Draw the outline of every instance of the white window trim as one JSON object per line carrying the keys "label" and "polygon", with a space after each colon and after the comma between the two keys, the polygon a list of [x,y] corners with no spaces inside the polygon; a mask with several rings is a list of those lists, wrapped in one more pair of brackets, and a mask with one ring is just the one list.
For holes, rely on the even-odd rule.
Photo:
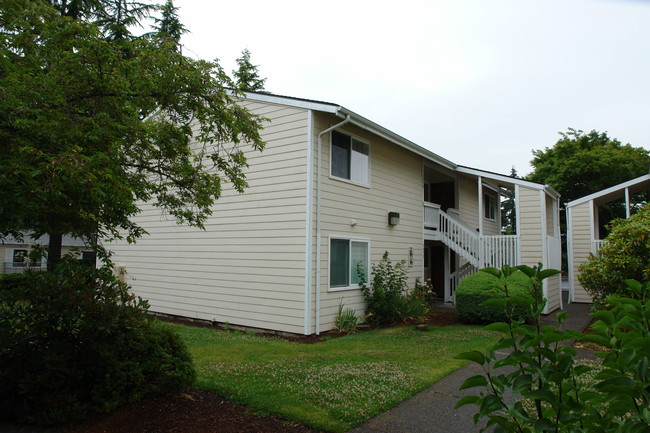
{"label": "white window trim", "polygon": [[[7,248],[5,251],[5,265],[10,269],[24,269],[29,267],[36,266],[40,267],[45,261],[44,257],[40,262],[32,263],[29,259],[30,246],[26,246],[24,247],[17,247]],[[13,259],[16,250],[23,250],[27,251],[27,261],[23,262],[14,262]],[[17,263],[23,263],[20,265],[16,266]]]}
{"label": "white window trim", "polygon": [[[370,239],[353,237],[342,235],[329,235],[328,240],[328,265],[327,282],[328,292],[336,292],[354,290],[358,290],[362,288],[362,286],[358,284],[350,285],[346,287],[330,287],[331,275],[331,242],[333,239],[350,241],[350,243],[355,242],[362,242],[367,244],[368,254],[366,261],[366,267],[367,271],[366,279],[369,280],[370,268],[370,264],[371,244]],[[349,271],[352,272],[351,266]]]}
{"label": "white window trim", "polygon": [[353,139],[365,144],[368,146],[368,176],[367,183],[358,182],[353,180],[340,177],[336,176],[332,174],[333,162],[332,160],[333,156],[332,146],[333,144],[333,134],[331,133],[329,134],[330,138],[329,159],[329,178],[338,181],[344,182],[350,184],[367,188],[371,188],[371,175],[372,147],[369,142],[362,138],[343,129],[339,130],[337,128],[336,132],[349,136]]}
{"label": "white window trim", "polygon": [[[484,203],[483,215],[484,219],[488,221],[495,222],[497,221],[497,217],[500,210],[498,199],[498,194],[494,194],[490,191],[485,192],[484,190],[484,195],[483,199]],[[490,198],[494,200],[494,205],[492,208],[494,212],[494,217],[489,217],[485,212],[485,204],[489,203],[486,203],[485,196],[489,196]]]}

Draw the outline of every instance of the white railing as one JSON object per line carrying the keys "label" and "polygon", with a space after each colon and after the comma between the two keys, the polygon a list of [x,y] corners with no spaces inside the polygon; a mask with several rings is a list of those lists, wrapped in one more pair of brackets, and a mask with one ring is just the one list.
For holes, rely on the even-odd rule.
{"label": "white railing", "polygon": [[593,254],[597,254],[602,247],[604,246],[607,241],[605,240],[592,240],[592,252]]}
{"label": "white railing", "polygon": [[455,300],[455,292],[458,286],[462,280],[467,276],[476,272],[477,268],[472,265],[471,263],[467,262],[461,267],[455,271],[449,276],[450,282],[450,293],[451,299]]}
{"label": "white railing", "polygon": [[20,262],[4,262],[3,271],[4,274],[13,273],[21,273],[29,269],[32,270],[43,270],[47,267],[45,262],[32,263]]}
{"label": "white railing", "polygon": [[500,268],[504,265],[508,265],[513,266],[517,265],[518,259],[518,255],[519,239],[517,235],[499,235],[495,236],[480,236],[481,240],[480,244],[482,250],[480,254],[481,262],[482,267],[493,267]]}
{"label": "white railing", "polygon": [[459,221],[451,218],[443,211],[439,211],[440,216],[439,229],[442,241],[455,252],[473,265],[479,268],[480,258],[480,238],[478,233],[468,228]]}
{"label": "white railing", "polygon": [[519,252],[519,239],[517,235],[507,235],[487,236],[479,235],[478,232],[461,221],[459,211],[455,209],[449,209],[449,213],[443,212],[438,204],[424,202],[424,228],[439,232],[441,241],[473,266],[477,268],[488,267],[495,267],[499,268],[506,264],[513,266],[517,264]]}

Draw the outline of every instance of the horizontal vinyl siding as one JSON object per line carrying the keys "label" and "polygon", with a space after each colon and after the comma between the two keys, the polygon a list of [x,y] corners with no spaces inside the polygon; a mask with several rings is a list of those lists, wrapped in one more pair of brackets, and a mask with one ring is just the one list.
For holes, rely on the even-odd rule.
{"label": "horizontal vinyl siding", "polygon": [[521,261],[523,265],[535,266],[543,260],[542,214],[542,210],[540,204],[540,194],[539,190],[525,187],[520,185],[518,189],[519,191],[519,216],[518,214],[520,233],[518,233],[520,240]]}
{"label": "horizontal vinyl siding", "polygon": [[[355,185],[330,177],[330,133],[324,136],[322,142],[322,170],[323,174],[322,197],[321,280],[321,330],[332,329],[339,305],[342,301],[346,308],[354,308],[360,316],[364,313],[365,305],[361,290],[329,291],[329,236],[342,236],[370,240],[370,264],[379,262],[386,250],[392,262],[409,259],[409,247],[413,248],[414,264],[407,267],[410,288],[414,284],[416,277],[422,277],[423,261],[423,229],[422,162],[420,157],[354,126],[346,125],[340,131],[353,136],[369,144],[370,148],[370,187]],[[321,131],[339,122],[336,118],[321,115],[316,117],[316,130]],[[388,214],[391,210],[400,214],[400,223],[392,229],[387,222]],[[352,220],[356,221],[356,226],[351,225]]]}
{"label": "horizontal vinyl siding", "polygon": [[571,207],[571,214],[572,240],[570,240],[573,258],[573,263],[569,265],[573,267],[573,277],[571,282],[573,286],[573,298],[574,302],[585,303],[591,303],[592,299],[581,285],[577,278],[579,265],[587,260],[592,250],[592,235],[591,230],[592,224],[591,220],[590,209],[592,202],[590,201]]}
{"label": "horizontal vinyl siding", "polygon": [[243,194],[236,193],[230,184],[224,184],[223,194],[213,207],[213,214],[205,224],[205,231],[176,224],[161,214],[160,210],[150,205],[142,205],[142,213],[134,220],[150,233],[135,244],[116,243],[112,245],[115,264],[126,266],[128,284],[132,285],[135,293],[151,303],[151,311],[244,326],[298,333],[302,333],[304,326],[304,285],[307,128],[307,111],[267,103],[244,103],[248,109],[270,119],[261,133],[267,147],[260,153],[243,145],[250,167],[245,170],[249,186]]}
{"label": "horizontal vinyl siding", "polygon": [[558,275],[547,278],[545,281],[548,296],[547,299],[546,311],[552,312],[560,308],[560,295],[561,291],[560,287],[561,281],[561,275]]}
{"label": "horizontal vinyl siding", "polygon": [[479,229],[478,192],[478,187],[477,182],[471,179],[460,177],[458,180],[458,192],[459,190],[458,208],[460,212],[460,218],[465,224],[474,229]]}

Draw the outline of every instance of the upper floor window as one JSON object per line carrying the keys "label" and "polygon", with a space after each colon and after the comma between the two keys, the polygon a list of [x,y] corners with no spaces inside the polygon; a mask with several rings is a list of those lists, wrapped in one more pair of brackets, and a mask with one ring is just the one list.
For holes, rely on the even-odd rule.
{"label": "upper floor window", "polygon": [[497,214],[497,203],[496,196],[487,192],[484,196],[484,218],[491,220],[496,220]]}
{"label": "upper floor window", "polygon": [[332,131],[331,156],[331,176],[348,180],[352,182],[367,186],[369,183],[369,146],[368,144],[355,139],[348,135],[336,131]]}

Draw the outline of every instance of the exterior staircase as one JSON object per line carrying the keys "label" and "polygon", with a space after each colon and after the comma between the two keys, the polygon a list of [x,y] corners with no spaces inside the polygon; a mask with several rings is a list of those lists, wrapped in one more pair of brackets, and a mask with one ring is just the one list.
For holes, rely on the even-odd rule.
{"label": "exterior staircase", "polygon": [[518,258],[519,240],[517,235],[498,235],[494,236],[482,235],[461,221],[459,212],[454,209],[449,209],[449,213],[442,211],[439,205],[425,202],[424,215],[424,228],[435,232],[435,240],[439,240],[467,262],[450,276],[453,294],[459,282],[466,276],[484,267],[493,267],[500,268],[505,264],[516,265]]}

